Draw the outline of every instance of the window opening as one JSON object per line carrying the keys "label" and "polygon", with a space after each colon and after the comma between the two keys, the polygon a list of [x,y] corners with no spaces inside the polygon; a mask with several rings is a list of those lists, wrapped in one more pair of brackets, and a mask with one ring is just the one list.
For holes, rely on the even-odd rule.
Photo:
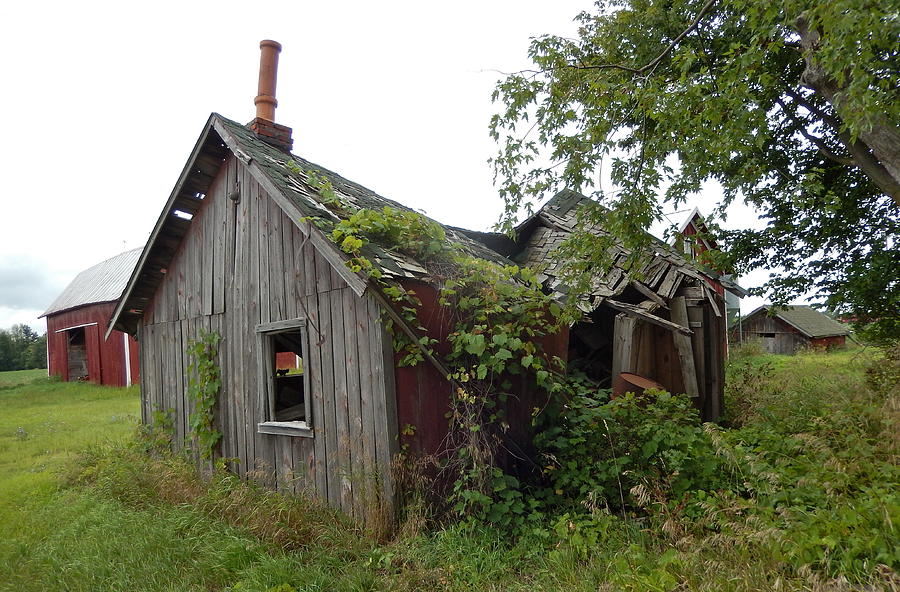
{"label": "window opening", "polygon": [[305,404],[305,393],[303,375],[303,358],[302,335],[300,331],[272,334],[272,356],[270,362],[274,371],[274,401],[275,421],[306,421]]}
{"label": "window opening", "polygon": [[258,426],[259,433],[289,435],[312,436],[311,424],[309,376],[304,361],[304,352],[307,347],[306,319],[293,319],[257,325],[260,389],[264,416]]}

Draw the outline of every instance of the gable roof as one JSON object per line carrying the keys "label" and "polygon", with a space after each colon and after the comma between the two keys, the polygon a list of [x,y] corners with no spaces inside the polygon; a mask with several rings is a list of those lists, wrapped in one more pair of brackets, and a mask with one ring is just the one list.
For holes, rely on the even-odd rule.
{"label": "gable roof", "polygon": [[[693,226],[695,231],[703,235],[701,238],[708,249],[714,250],[718,248],[717,242],[709,235],[709,231],[704,218],[696,206],[679,226],[677,230],[677,234],[684,234],[689,226]],[[669,244],[674,244],[674,239]]]}
{"label": "gable roof", "polygon": [[777,307],[769,305],[765,305],[758,308],[748,315],[745,320],[755,315],[765,312],[782,320],[795,328],[809,338],[818,338],[836,336],[849,335],[851,331],[844,325],[832,319],[818,310],[806,305],[792,305],[784,307]]}
{"label": "gable roof", "polygon": [[[341,209],[380,209],[388,207],[410,211],[406,206],[386,198],[327,169],[294,155],[286,153],[261,140],[248,128],[213,112],[209,118],[141,254],[110,323],[109,327],[133,333],[141,315],[165,276],[165,271],[190,227],[192,216],[198,212],[214,179],[230,152],[238,159],[267,193],[297,225],[315,247],[358,295],[369,287],[369,279],[344,265],[348,258],[311,219],[316,219],[326,230],[342,218]],[[401,253],[387,250],[370,241],[363,249],[363,254],[378,267],[386,277],[425,279],[430,275],[423,264]],[[511,262],[458,229],[444,226],[447,239],[474,255],[506,264]],[[334,186],[338,204],[325,203],[318,190],[310,185],[309,172],[326,179]]]}
{"label": "gable roof", "polygon": [[103,303],[118,300],[122,293],[133,270],[141,252],[139,248],[125,252],[103,261],[79,273],[57,297],[40,317],[42,317],[79,307],[97,303]]}

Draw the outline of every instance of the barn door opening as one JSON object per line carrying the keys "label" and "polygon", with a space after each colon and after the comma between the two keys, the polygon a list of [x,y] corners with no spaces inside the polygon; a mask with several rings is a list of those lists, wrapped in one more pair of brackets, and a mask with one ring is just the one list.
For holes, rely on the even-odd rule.
{"label": "barn door opening", "polygon": [[85,327],[79,327],[66,331],[66,348],[68,364],[67,365],[67,381],[87,381],[89,376],[87,348],[86,340]]}

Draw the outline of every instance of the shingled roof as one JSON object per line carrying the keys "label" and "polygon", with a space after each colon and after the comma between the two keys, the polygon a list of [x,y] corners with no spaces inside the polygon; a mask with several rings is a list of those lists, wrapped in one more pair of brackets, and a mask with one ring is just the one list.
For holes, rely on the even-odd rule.
{"label": "shingled roof", "polygon": [[[214,115],[235,138],[246,157],[255,161],[278,188],[306,217],[319,219],[325,222],[326,228],[342,219],[344,215],[324,202],[317,189],[310,186],[308,172],[326,179],[332,184],[341,207],[350,211],[363,209],[378,210],[388,207],[399,210],[414,211],[405,205],[384,197],[365,187],[349,180],[326,168],[293,154],[289,155],[258,139],[254,133],[246,127],[218,115]],[[387,250],[374,243],[368,243],[366,256],[389,277],[404,277],[412,279],[420,279],[428,275],[423,264],[402,253]],[[461,229],[441,224],[449,241],[475,256],[508,265],[513,263],[480,242],[472,239]]]}
{"label": "shingled roof", "polygon": [[[309,234],[312,243],[357,294],[362,294],[368,287],[368,278],[352,271],[344,263],[348,258],[328,237],[331,228],[349,213],[361,209],[382,209],[386,207],[410,211],[406,206],[386,198],[323,167],[298,156],[286,153],[265,142],[245,126],[213,112],[208,120],[129,280],[109,327],[132,333],[141,315],[155,292],[190,225],[192,216],[198,212],[213,180],[230,152],[243,164],[278,205]],[[363,254],[379,268],[385,277],[427,280],[431,276],[424,263],[397,251],[386,249],[370,241],[363,249]],[[513,263],[459,229],[443,225],[448,241],[475,256],[508,265]],[[311,173],[332,183],[337,199],[327,203],[311,183]]]}
{"label": "shingled roof", "polygon": [[79,273],[55,300],[50,305],[41,317],[92,304],[110,302],[118,300],[122,293],[141,253],[141,249],[133,249],[103,261]]}
{"label": "shingled roof", "polygon": [[[610,255],[611,265],[606,269],[597,271],[592,281],[592,290],[586,307],[592,309],[604,304],[633,313],[632,307],[618,299],[630,285],[658,306],[674,296],[685,279],[692,280],[702,290],[719,314],[713,293],[697,268],[660,241],[653,240],[649,246],[649,254],[629,271],[626,264],[631,253],[615,240]],[[563,299],[566,291],[561,272],[566,262],[555,254],[556,249],[578,228],[578,211],[590,198],[570,190],[562,190],[517,229],[520,245],[519,250],[512,258],[519,263],[540,270],[539,278],[549,290]],[[595,224],[584,229],[598,236],[610,236],[602,226]]]}
{"label": "shingled roof", "polygon": [[809,338],[818,338],[849,335],[851,331],[844,325],[832,319],[823,313],[807,305],[791,305],[784,307],[777,307],[770,305],[765,305],[758,308],[748,315],[745,320],[755,315],[765,313],[780,319],[792,326]]}

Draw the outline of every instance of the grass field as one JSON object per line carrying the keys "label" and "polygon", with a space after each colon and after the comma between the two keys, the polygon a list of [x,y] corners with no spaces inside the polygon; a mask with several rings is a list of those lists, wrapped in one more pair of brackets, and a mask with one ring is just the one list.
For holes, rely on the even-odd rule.
{"label": "grass field", "polygon": [[0,372],[0,388],[20,385],[29,383],[37,379],[42,378],[47,376],[47,369],[32,369],[30,370],[24,370]]}
{"label": "grass field", "polygon": [[624,521],[603,513],[545,525],[534,535],[515,538],[485,525],[439,525],[411,519],[392,540],[380,540],[335,513],[307,500],[285,497],[222,474],[205,483],[179,458],[146,456],[135,438],[138,391],[45,381],[0,390],[0,591],[183,591],[222,590],[266,592],[396,590],[659,590],[806,590],[818,592],[898,590],[900,508],[897,491],[897,393],[866,386],[865,371],[881,353],[856,349],[832,354],[806,354],[788,358],[747,354],[737,356],[728,372],[732,427],[717,432],[723,454],[732,454],[750,493],[715,492],[707,501],[708,513],[694,516],[673,502]]}

